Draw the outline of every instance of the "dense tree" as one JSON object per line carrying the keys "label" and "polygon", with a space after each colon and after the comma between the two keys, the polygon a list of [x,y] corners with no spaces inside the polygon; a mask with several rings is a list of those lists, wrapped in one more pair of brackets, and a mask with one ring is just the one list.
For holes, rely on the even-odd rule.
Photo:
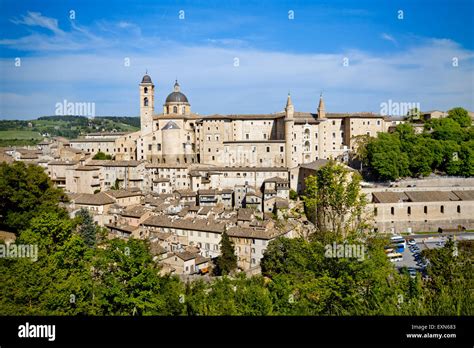
{"label": "dense tree", "polygon": [[66,198],[62,190],[55,188],[48,176],[41,167],[34,165],[28,165],[23,162],[16,162],[9,164],[2,162],[0,165],[0,228],[13,231],[17,233],[28,226],[33,217],[40,215],[46,211],[61,211],[65,216],[66,212],[58,208],[58,203]]}
{"label": "dense tree", "polygon": [[237,268],[237,257],[235,254],[234,244],[230,239],[226,231],[224,231],[221,238],[220,245],[220,250],[221,254],[217,257],[216,262],[216,266],[213,272],[217,275],[225,275],[230,273]]}
{"label": "dense tree", "polygon": [[409,175],[409,156],[401,150],[401,142],[397,135],[382,133],[377,136],[379,137],[370,140],[366,147],[367,149],[367,156],[366,163],[381,180],[392,180]]}
{"label": "dense tree", "polygon": [[82,207],[76,215],[79,221],[78,231],[84,240],[87,246],[92,247],[96,246],[96,242],[97,236],[96,238],[98,228],[95,223],[92,216],[87,209],[83,208]]}
{"label": "dense tree", "polygon": [[112,156],[110,154],[106,154],[100,151],[93,156],[93,160],[112,160]]}
{"label": "dense tree", "polygon": [[450,118],[442,118],[440,119],[435,119],[431,120],[425,124],[425,129],[431,131],[431,135],[434,139],[439,140],[448,140],[457,141],[461,140],[465,138],[465,133],[461,127],[459,123]]}
{"label": "dense tree", "polygon": [[423,252],[430,262],[428,269],[429,280],[425,289],[425,295],[428,299],[429,311],[432,315],[472,315],[474,311],[474,296],[472,290],[472,286],[474,279],[472,268],[472,254],[471,250],[473,243],[466,241],[457,245],[450,239],[443,248],[437,249],[431,249]]}
{"label": "dense tree", "polygon": [[93,262],[94,271],[96,300],[95,305],[99,308],[99,312],[105,315],[143,315],[160,314],[166,305],[163,297],[159,296],[161,284],[157,269],[149,253],[144,241],[132,239],[128,241],[113,239],[102,248],[97,249],[97,257]]}
{"label": "dense tree", "polygon": [[394,180],[402,177],[411,176],[415,177],[428,175],[435,172],[451,175],[473,176],[473,170],[472,154],[473,150],[474,130],[470,123],[463,121],[465,113],[455,108],[452,117],[428,120],[425,124],[425,131],[421,134],[416,134],[410,124],[402,124],[397,126],[394,133],[381,133],[375,138],[370,138],[364,148],[363,160],[375,176],[383,180]]}
{"label": "dense tree", "polygon": [[[97,248],[91,248],[81,230],[84,224],[84,218],[72,219],[57,207],[45,206],[18,235],[17,244],[38,246],[37,258],[0,258],[0,315],[473,315],[472,274],[472,256],[474,252],[474,242],[468,241],[455,243],[447,242],[445,248],[425,251],[424,255],[430,262],[428,269],[428,280],[412,279],[404,271],[400,274],[387,259],[383,249],[388,241],[378,237],[342,232],[341,236],[329,232],[323,237],[316,235],[309,239],[280,237],[270,242],[261,261],[262,276],[246,277],[243,273],[231,274],[237,263],[229,236],[224,232],[221,248],[226,256],[218,264],[223,271],[233,275],[186,283],[175,277],[159,275],[159,268],[152,258],[147,241],[132,239],[128,240],[97,238]],[[337,195],[347,202],[357,202],[358,192],[350,189],[351,180],[344,181],[343,171],[330,163],[310,190],[313,194],[322,193],[331,203],[334,198],[318,184],[334,184],[332,177],[346,183],[336,187]],[[328,253],[328,247],[336,245],[359,245],[358,255],[339,255]],[[338,209],[339,214],[352,214],[344,209]],[[461,149],[458,162],[465,163]]]}
{"label": "dense tree", "polygon": [[448,111],[448,118],[450,118],[457,122],[461,127],[467,127],[471,126],[472,122],[472,120],[468,112],[468,111],[463,108],[459,107],[457,107]]}
{"label": "dense tree", "polygon": [[319,234],[323,236],[328,233],[341,237],[346,237],[349,233],[360,232],[365,228],[364,221],[361,217],[366,201],[365,196],[361,193],[360,186],[361,177],[357,172],[351,171],[346,167],[331,160],[328,164],[323,167],[313,176],[309,176],[306,180],[306,189],[304,199],[306,209],[316,226]]}

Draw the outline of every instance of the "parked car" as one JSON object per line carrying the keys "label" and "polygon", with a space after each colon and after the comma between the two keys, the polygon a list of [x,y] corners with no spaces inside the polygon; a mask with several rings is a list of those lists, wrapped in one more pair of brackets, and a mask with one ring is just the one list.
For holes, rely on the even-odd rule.
{"label": "parked car", "polygon": [[414,246],[412,245],[416,245],[416,240],[414,239],[409,239],[408,242],[408,244]]}
{"label": "parked car", "polygon": [[409,269],[408,267],[408,272],[411,278],[416,278],[416,273],[417,273],[415,268],[411,267]]}
{"label": "parked car", "polygon": [[427,267],[428,264],[425,262],[427,261],[419,260],[417,263],[418,266],[423,269]]}

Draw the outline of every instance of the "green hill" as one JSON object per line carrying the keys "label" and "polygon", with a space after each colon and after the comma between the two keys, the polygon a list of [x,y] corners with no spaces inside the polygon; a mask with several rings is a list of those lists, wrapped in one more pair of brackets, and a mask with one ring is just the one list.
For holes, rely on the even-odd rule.
{"label": "green hill", "polygon": [[114,131],[121,132],[132,132],[138,130],[140,126],[140,121],[139,117],[124,117],[108,116],[98,117],[91,119],[81,116],[44,116],[37,119],[28,121],[12,120],[0,120],[0,146],[12,146],[33,145],[39,142],[45,137],[61,136],[71,139],[79,137],[81,135],[94,132],[110,132]]}

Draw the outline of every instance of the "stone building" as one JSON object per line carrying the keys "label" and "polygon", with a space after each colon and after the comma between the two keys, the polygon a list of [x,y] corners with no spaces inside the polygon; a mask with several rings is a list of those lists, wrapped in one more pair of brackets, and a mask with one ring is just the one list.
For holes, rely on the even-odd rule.
{"label": "stone building", "polygon": [[[376,136],[377,132],[386,132],[395,122],[389,117],[368,113],[331,113],[326,111],[324,100],[321,94],[316,112],[304,112],[296,111],[289,94],[283,112],[263,114],[200,115],[192,112],[190,102],[177,81],[161,108],[155,108],[155,86],[150,76],[146,74],[139,85],[140,101],[139,99],[141,129],[137,132],[125,134],[118,133],[95,135],[70,141],[70,147],[82,150],[86,153],[93,154],[101,151],[114,155],[116,160],[142,160],[148,163],[147,168],[155,175],[147,184],[147,189],[153,189],[153,179],[166,178],[170,179],[170,186],[179,189],[193,189],[233,188],[237,185],[248,185],[258,189],[262,183],[256,177],[246,180],[242,177],[231,181],[232,173],[257,171],[259,167],[264,171],[286,170],[286,175],[298,176],[298,165],[318,160],[332,158],[344,161],[348,159],[349,153],[355,149],[355,139],[362,135]],[[185,171],[193,165],[208,166],[208,176],[199,175],[193,176]],[[290,187],[296,190],[297,180],[291,179]],[[156,185],[158,190],[167,190],[166,185]],[[235,168],[248,168],[249,170],[236,171]],[[178,173],[178,168],[185,172]],[[170,168],[170,173],[164,173]]]}
{"label": "stone building", "polygon": [[372,210],[375,227],[379,232],[386,232],[397,233],[421,231],[426,232],[434,232],[440,229],[474,229],[474,190],[450,191],[407,191],[397,192],[372,192],[372,203],[368,207]]}

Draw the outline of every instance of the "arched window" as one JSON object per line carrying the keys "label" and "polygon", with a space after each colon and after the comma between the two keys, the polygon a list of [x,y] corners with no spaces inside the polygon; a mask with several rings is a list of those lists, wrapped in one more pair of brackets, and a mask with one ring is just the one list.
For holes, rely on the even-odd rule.
{"label": "arched window", "polygon": [[185,106],[182,106],[182,113],[184,116],[185,112]]}
{"label": "arched window", "polygon": [[178,108],[179,107],[175,106],[173,108],[173,113],[177,114],[178,112]]}
{"label": "arched window", "polygon": [[147,94],[148,93],[148,89],[146,86],[144,89],[144,94]]}
{"label": "arched window", "polygon": [[146,96],[144,99],[144,106],[148,106],[148,99]]}
{"label": "arched window", "polygon": [[306,128],[304,131],[304,137],[305,139],[309,139],[310,137],[310,132],[309,128]]}
{"label": "arched window", "polygon": [[310,150],[310,145],[309,141],[306,141],[304,144],[304,151],[309,152]]}

